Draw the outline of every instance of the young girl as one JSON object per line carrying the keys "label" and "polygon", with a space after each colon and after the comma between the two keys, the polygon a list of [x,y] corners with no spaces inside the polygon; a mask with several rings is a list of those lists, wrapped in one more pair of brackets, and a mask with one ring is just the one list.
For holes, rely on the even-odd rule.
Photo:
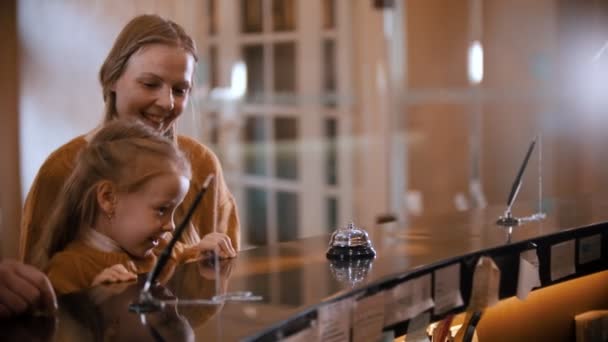
{"label": "young girl", "polygon": [[[67,181],[46,227],[38,249],[37,263],[45,269],[58,295],[88,288],[104,282],[126,281],[135,279],[135,274],[149,272],[157,259],[152,250],[175,228],[173,217],[176,207],[182,202],[189,188],[189,181],[191,174],[189,162],[175,144],[152,129],[140,123],[118,120],[104,126],[78,156],[75,168]],[[195,246],[184,250],[177,255],[178,259],[189,258],[204,250],[214,250],[224,257],[229,256],[222,252],[219,241],[229,238],[223,233],[210,233]]]}

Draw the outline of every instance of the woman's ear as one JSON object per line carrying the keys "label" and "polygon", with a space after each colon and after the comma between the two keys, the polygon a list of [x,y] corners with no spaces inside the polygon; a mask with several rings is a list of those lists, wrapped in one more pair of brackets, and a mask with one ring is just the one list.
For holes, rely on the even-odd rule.
{"label": "woman's ear", "polygon": [[115,207],[117,200],[117,190],[115,185],[111,181],[104,180],[99,183],[96,190],[97,191],[96,196],[98,204],[101,209],[108,218],[111,218],[114,214]]}

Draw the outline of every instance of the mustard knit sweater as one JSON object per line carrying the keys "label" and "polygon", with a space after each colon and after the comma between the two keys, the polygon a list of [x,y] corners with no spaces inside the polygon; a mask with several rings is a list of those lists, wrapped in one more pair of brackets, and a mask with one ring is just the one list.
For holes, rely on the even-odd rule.
{"label": "mustard knit sweater", "polygon": [[[176,225],[180,223],[193,201],[205,178],[212,172],[216,177],[192,217],[190,226],[185,230],[181,240],[186,246],[196,245],[202,236],[215,231],[227,234],[230,238],[234,247],[238,250],[240,246],[240,227],[235,200],[226,185],[220,163],[214,153],[206,147],[190,137],[178,136],[177,141],[179,146],[191,163],[192,171],[192,177],[189,190],[183,202],[177,209],[175,215]],[[52,153],[41,167],[26,198],[21,224],[19,255],[21,260],[31,264],[34,244],[39,239],[46,220],[51,213],[54,204],[64,184],[74,167],[77,154],[88,144],[84,135],[78,137],[67,143]]]}
{"label": "mustard knit sweater", "polygon": [[[71,243],[63,250],[53,255],[49,263],[46,273],[56,292],[59,295],[82,290],[90,288],[95,277],[107,268],[117,264],[122,264],[129,270],[137,274],[150,272],[156,260],[156,256],[151,253],[149,257],[141,260],[133,260],[126,252],[109,252],[101,251],[87,245],[81,241],[77,240]],[[135,269],[132,268],[134,263]]]}
{"label": "mustard knit sweater", "polygon": [[[102,251],[88,244],[82,240],[78,239],[69,243],[65,249],[54,254],[46,267],[46,273],[58,295],[88,289],[97,275],[107,268],[119,264],[123,265],[128,270],[136,274],[150,273],[158,257],[153,253],[142,259],[134,258],[122,251]],[[198,248],[190,248],[179,242],[174,247],[171,257],[158,278],[161,283],[171,277],[174,270],[179,264],[197,260],[200,256]],[[167,241],[162,240],[159,250],[166,246]]]}

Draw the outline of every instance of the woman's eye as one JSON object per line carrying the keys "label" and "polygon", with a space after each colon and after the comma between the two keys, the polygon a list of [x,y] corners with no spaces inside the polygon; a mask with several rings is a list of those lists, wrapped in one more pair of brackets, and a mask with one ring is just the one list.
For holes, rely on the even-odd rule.
{"label": "woman's eye", "polygon": [[174,87],[173,92],[176,94],[180,96],[184,96],[186,93],[187,95],[188,89],[176,88],[175,89]]}
{"label": "woman's eye", "polygon": [[153,89],[158,87],[158,84],[149,82],[143,82],[144,87],[148,88]]}

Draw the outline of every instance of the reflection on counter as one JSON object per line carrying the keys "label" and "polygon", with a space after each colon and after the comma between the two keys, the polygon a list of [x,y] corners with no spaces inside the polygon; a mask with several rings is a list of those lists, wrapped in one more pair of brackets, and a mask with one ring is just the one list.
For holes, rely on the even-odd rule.
{"label": "reflection on counter", "polygon": [[[148,313],[133,313],[128,308],[138,298],[145,279],[141,276],[137,283],[122,283],[100,286],[85,292],[75,293],[60,297],[59,302],[59,323],[55,333],[48,334],[58,340],[104,341],[108,340],[141,341],[195,341],[195,328],[201,326],[222,309],[228,286],[234,263],[233,259],[218,260],[216,268],[214,263],[207,261],[193,262],[176,267],[170,279],[166,280],[166,284],[156,286],[151,289],[152,296],[160,303],[159,310]],[[192,306],[194,300],[200,302]],[[207,301],[208,305],[200,304]]]}
{"label": "reflection on counter", "polygon": [[341,260],[330,260],[329,267],[331,272],[337,281],[346,286],[353,288],[365,279],[372,268],[373,264],[373,259],[365,258],[367,259]]}
{"label": "reflection on counter", "polygon": [[50,341],[54,340],[61,341],[61,339],[52,339],[56,334],[59,319],[56,317],[46,315],[42,316],[31,316],[25,315],[10,319],[0,319],[0,330],[2,333],[2,341]]}
{"label": "reflection on counter", "polygon": [[[129,311],[129,306],[139,294],[141,286],[131,283],[122,283],[99,287],[87,292],[66,295],[60,299],[59,327],[55,338],[59,340],[102,341],[114,340],[135,341],[190,341],[194,340],[194,331],[188,319],[178,312],[177,305],[165,306],[164,310],[142,314],[137,314]],[[156,287],[152,290],[155,297],[160,298],[174,298],[173,293],[164,287]],[[217,310],[217,307],[201,307],[202,310]]]}

